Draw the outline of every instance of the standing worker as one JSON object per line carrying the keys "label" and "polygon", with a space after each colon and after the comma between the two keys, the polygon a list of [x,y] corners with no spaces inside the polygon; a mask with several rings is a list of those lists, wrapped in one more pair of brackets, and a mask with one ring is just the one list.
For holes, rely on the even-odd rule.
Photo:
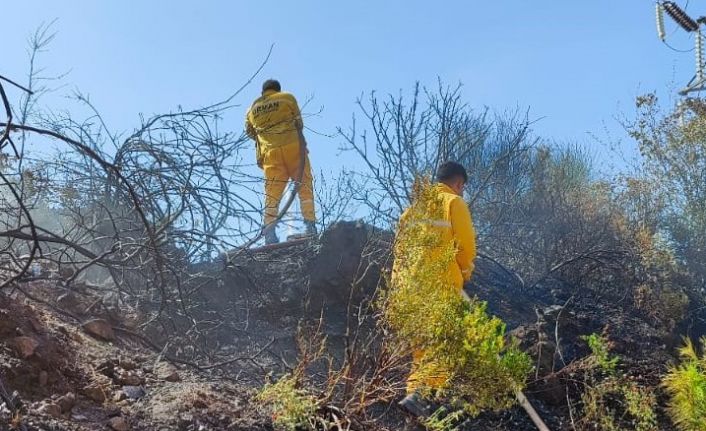
{"label": "standing worker", "polygon": [[[464,283],[470,280],[474,267],[474,260],[476,256],[476,238],[471,216],[468,206],[462,197],[464,188],[468,180],[468,176],[463,166],[455,162],[446,162],[438,168],[437,183],[432,187],[442,207],[440,213],[444,215],[424,214],[422,219],[417,221],[428,225],[437,232],[441,244],[453,243],[455,248],[455,260],[450,262],[444,273],[437,275],[439,279],[462,295]],[[421,392],[438,390],[445,384],[449,376],[444,370],[439,369],[432,375],[418,376],[416,370],[425,354],[423,348],[412,346],[412,371],[407,381],[407,396],[398,404],[409,412],[417,416],[429,415],[429,404],[422,397]],[[438,250],[431,247],[422,249],[430,261],[437,259]],[[403,225],[408,217],[408,210],[401,218],[400,224]],[[395,256],[396,260],[402,256]]]}
{"label": "standing worker", "polygon": [[265,181],[265,210],[264,219],[266,244],[274,244],[279,242],[276,233],[276,225],[280,202],[287,184],[291,180],[299,183],[299,195],[301,208],[307,235],[317,235],[313,193],[313,181],[306,143],[303,134],[303,121],[296,99],[290,93],[282,92],[280,83],[276,80],[268,79],[262,85],[262,96],[255,100],[246,115],[246,132],[256,143],[257,164],[264,171]]}

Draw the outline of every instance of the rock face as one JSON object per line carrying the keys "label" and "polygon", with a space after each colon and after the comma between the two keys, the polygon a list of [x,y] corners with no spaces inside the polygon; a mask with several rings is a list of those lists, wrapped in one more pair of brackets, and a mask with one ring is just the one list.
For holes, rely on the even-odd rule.
{"label": "rock face", "polygon": [[280,316],[284,313],[301,317],[298,312],[304,311],[312,317],[318,317],[322,309],[345,308],[351,296],[351,286],[355,283],[359,298],[371,294],[377,285],[381,268],[377,263],[390,260],[378,257],[388,254],[391,235],[360,222],[338,222],[327,229],[318,240],[301,243],[272,250],[255,249],[244,252],[236,252],[231,258],[231,264],[220,284],[206,287],[202,292],[212,307],[227,308],[243,294],[249,292],[258,293],[258,307]]}
{"label": "rock face", "polygon": [[92,336],[105,341],[113,341],[115,338],[114,332],[110,323],[103,319],[95,319],[85,322],[82,326],[85,332]]}
{"label": "rock face", "polygon": [[[380,230],[361,222],[338,222],[323,233],[317,252],[308,264],[307,272],[309,276],[308,290],[305,296],[312,317],[318,317],[322,310],[339,309],[343,311],[350,301],[357,304],[373,295],[376,289],[385,265],[390,263],[389,254],[393,238],[391,234]],[[340,318],[345,319],[344,314]]]}

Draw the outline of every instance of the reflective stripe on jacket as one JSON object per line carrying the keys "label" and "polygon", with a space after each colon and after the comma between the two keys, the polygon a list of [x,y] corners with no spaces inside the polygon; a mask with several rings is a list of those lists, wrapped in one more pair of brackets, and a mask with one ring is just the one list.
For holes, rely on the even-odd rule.
{"label": "reflective stripe on jacket", "polygon": [[[470,280],[474,267],[474,262],[476,255],[476,238],[471,215],[467,205],[463,198],[455,193],[450,187],[442,183],[438,183],[434,187],[443,203],[443,219],[424,219],[417,222],[426,223],[438,229],[442,243],[447,244],[452,240],[456,249],[455,261],[450,264],[446,275],[448,282],[460,290],[464,282]],[[430,258],[434,259],[439,250],[429,248]],[[401,222],[405,222],[405,214],[403,214]]]}

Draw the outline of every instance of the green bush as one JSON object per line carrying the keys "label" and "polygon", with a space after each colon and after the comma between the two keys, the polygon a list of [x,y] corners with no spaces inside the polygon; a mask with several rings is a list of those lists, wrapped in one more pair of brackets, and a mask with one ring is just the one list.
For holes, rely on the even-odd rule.
{"label": "green bush", "polygon": [[428,178],[421,178],[415,184],[412,204],[397,234],[395,246],[395,268],[384,306],[384,316],[398,338],[412,347],[426,352],[415,375],[421,377],[435,375],[442,369],[449,375],[440,393],[446,397],[465,400],[464,409],[473,416],[484,410],[498,410],[513,405],[515,392],[523,388],[531,363],[529,356],[518,349],[514,342],[507,343],[505,337],[505,325],[499,318],[488,315],[485,303],[476,299],[467,302],[458,290],[442,277],[455,259],[454,243],[443,244],[437,231],[423,220],[443,218],[443,205]]}
{"label": "green bush", "polygon": [[589,359],[593,361],[599,368],[610,373],[613,373],[619,361],[619,357],[610,355],[608,344],[604,338],[598,334],[594,333],[589,335],[580,337],[585,341],[586,341],[592,353]]}
{"label": "green bush", "polygon": [[273,422],[276,427],[289,431],[299,430],[303,429],[312,430],[316,421],[316,414],[318,407],[316,399],[307,392],[297,387],[297,378],[293,376],[284,376],[275,383],[268,384],[261,390],[256,399],[261,403],[266,406],[271,413]]}
{"label": "green bush", "polygon": [[655,411],[656,399],[651,388],[641,387],[634,381],[619,373],[617,369],[620,359],[610,354],[608,341],[597,333],[582,337],[587,343],[592,352],[588,359],[591,366],[586,380],[587,386],[581,397],[583,408],[580,423],[582,429],[599,429],[605,431],[621,431],[627,428],[637,431],[655,431],[657,427],[657,420]]}
{"label": "green bush", "polygon": [[459,427],[459,423],[463,418],[464,414],[463,410],[459,410],[451,412],[444,408],[440,408],[431,415],[423,420],[422,423],[427,430],[434,431],[457,431]]}
{"label": "green bush", "polygon": [[[671,367],[663,380],[663,385],[670,397],[669,412],[673,421],[681,431],[694,431],[706,429],[706,355],[699,356],[691,340],[687,339],[684,346],[679,351],[682,363]],[[706,347],[706,336],[700,340],[702,348]]]}

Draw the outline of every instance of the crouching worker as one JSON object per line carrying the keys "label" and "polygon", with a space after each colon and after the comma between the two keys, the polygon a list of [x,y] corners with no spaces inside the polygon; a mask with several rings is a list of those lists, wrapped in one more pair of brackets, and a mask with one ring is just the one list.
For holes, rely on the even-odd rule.
{"label": "crouching worker", "polygon": [[[464,282],[469,281],[474,268],[476,253],[475,233],[469,208],[462,196],[468,177],[463,165],[453,162],[447,162],[440,166],[437,173],[437,182],[425,189],[423,197],[417,196],[411,207],[406,210],[401,218],[395,249],[395,263],[393,269],[393,285],[397,289],[404,289],[404,295],[417,298],[419,303],[411,302],[413,307],[424,308],[424,301],[436,301],[444,295],[429,299],[428,295],[437,295],[442,288],[447,295],[463,295]],[[435,393],[448,384],[449,373],[420,345],[410,339],[412,351],[412,369],[407,381],[407,396],[399,403],[401,407],[417,417],[430,414],[430,403],[425,399],[426,395]],[[410,331],[409,337],[414,339],[414,331]],[[414,316],[419,309],[409,311]],[[421,322],[425,316],[417,316]]]}
{"label": "crouching worker", "polygon": [[290,179],[299,183],[299,198],[307,235],[317,235],[313,193],[313,181],[306,143],[303,134],[303,120],[296,100],[290,93],[282,92],[279,81],[269,79],[263,83],[261,97],[255,100],[246,115],[246,134],[256,142],[256,154],[258,166],[264,171],[265,181],[265,207],[264,220],[266,245],[279,242],[276,233],[276,225],[280,202]]}

